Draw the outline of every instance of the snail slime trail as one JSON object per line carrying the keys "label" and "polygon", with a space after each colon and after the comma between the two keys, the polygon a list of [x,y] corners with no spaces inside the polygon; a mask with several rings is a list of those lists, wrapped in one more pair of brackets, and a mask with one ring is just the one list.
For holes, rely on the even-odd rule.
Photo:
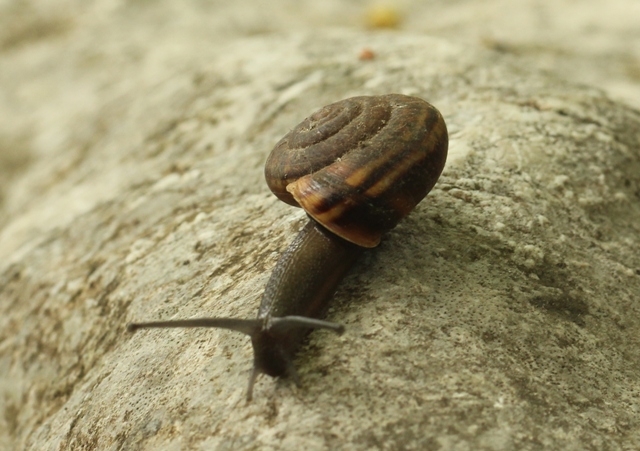
{"label": "snail slime trail", "polygon": [[213,327],[234,330],[249,335],[254,349],[254,361],[246,399],[251,401],[254,383],[260,373],[275,377],[291,377],[299,387],[300,383],[292,359],[310,329],[328,329],[342,334],[343,325],[321,320],[338,285],[364,250],[378,245],[383,234],[390,230],[418,204],[434,186],[443,169],[447,157],[448,137],[445,122],[436,108],[419,98],[396,94],[389,95],[353,97],[325,106],[303,121],[278,142],[266,161],[265,176],[269,188],[282,201],[305,210],[310,219],[279,259],[266,286],[256,319],[209,318],[133,323],[126,327],[132,332],[142,328]]}

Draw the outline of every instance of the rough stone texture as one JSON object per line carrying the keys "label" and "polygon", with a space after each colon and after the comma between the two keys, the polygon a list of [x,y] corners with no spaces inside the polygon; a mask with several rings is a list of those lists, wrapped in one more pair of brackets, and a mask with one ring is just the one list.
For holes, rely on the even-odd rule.
{"label": "rough stone texture", "polygon": [[[536,71],[549,59],[504,54],[528,39],[539,42],[545,27],[525,27],[496,53],[473,43],[466,21],[481,24],[483,16],[461,20],[462,44],[440,29],[441,39],[419,35],[418,16],[407,17],[405,33],[326,30],[268,33],[302,17],[292,28],[322,27],[333,16],[340,25],[355,15],[355,3],[345,6],[346,16],[329,14],[340,2],[323,2],[317,15],[303,9],[304,2],[279,2],[281,14],[240,9],[257,1],[201,5],[184,2],[84,3],[52,1],[35,4],[4,2],[2,17],[17,18],[10,31],[1,26],[0,192],[0,447],[8,449],[484,449],[624,450],[640,448],[640,117],[633,76],[617,79],[629,102],[613,101],[619,92],[574,84],[567,63],[555,75]],[[438,106],[448,123],[451,138],[449,161],[437,189],[375,250],[367,253],[338,292],[329,317],[348,326],[345,336],[316,332],[297,360],[304,387],[263,377],[256,386],[254,402],[245,405],[244,394],[252,357],[248,340],[231,332],[210,330],[123,332],[126,321],[201,316],[253,317],[271,268],[304,220],[302,213],[276,201],[262,181],[262,163],[276,140],[317,107],[348,96],[389,92],[418,95]],[[595,12],[592,18],[613,42],[623,42],[626,21],[617,30]],[[588,68],[596,63],[580,59],[579,33],[562,47]],[[376,51],[371,62],[357,59],[363,47]],[[637,50],[611,52],[613,59]]]}

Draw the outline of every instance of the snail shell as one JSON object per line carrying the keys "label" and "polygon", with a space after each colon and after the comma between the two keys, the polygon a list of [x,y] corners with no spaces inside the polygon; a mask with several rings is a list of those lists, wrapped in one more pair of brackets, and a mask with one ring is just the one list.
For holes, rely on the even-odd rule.
{"label": "snail shell", "polygon": [[382,235],[391,229],[421,201],[435,184],[445,164],[448,145],[448,136],[445,122],[437,109],[422,99],[396,94],[389,95],[353,97],[323,107],[302,122],[280,140],[270,154],[265,165],[265,174],[268,186],[277,197],[292,205],[301,207],[314,219],[333,233],[361,247],[374,247],[379,244]]}

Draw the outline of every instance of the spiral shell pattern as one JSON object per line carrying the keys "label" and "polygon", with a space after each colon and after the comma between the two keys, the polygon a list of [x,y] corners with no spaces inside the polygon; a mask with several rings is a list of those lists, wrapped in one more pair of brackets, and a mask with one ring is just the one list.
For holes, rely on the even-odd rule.
{"label": "spiral shell pattern", "polygon": [[267,159],[265,170],[267,183],[275,196],[292,205],[300,206],[313,218],[338,236],[363,247],[375,247],[383,234],[391,229],[419,203],[434,186],[444,167],[448,146],[448,135],[444,120],[436,108],[419,98],[396,94],[354,97],[325,106],[303,121],[278,142]]}

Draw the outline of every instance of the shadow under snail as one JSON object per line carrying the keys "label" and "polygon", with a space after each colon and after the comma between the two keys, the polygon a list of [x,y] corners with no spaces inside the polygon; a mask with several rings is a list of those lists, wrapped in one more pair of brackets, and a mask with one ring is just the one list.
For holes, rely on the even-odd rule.
{"label": "shadow under snail", "polygon": [[266,286],[256,319],[211,318],[135,323],[128,324],[128,331],[146,328],[195,327],[214,327],[234,330],[250,335],[254,351],[254,362],[247,393],[247,400],[251,400],[254,383],[261,372],[274,377],[289,376],[300,386],[292,360],[306,334],[312,329],[328,329],[342,334],[343,325],[321,320],[338,285],[363,251],[378,245],[383,234],[390,230],[418,204],[434,186],[444,167],[448,146],[448,136],[445,123],[439,111],[422,99],[396,94],[354,97],[325,106],[303,121],[279,141],[267,159],[265,173],[268,186],[277,197],[287,203],[304,208],[310,219],[278,261]]}

